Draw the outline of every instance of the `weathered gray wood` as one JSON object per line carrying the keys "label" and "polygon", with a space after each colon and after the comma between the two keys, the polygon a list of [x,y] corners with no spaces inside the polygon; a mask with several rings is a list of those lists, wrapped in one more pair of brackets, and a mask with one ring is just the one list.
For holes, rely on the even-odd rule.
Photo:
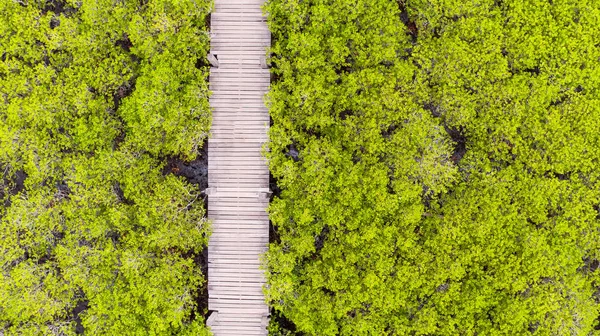
{"label": "weathered gray wood", "polygon": [[261,257],[268,248],[269,239],[268,196],[269,177],[268,164],[264,156],[270,120],[264,97],[270,85],[270,74],[265,59],[270,42],[270,35],[262,9],[265,0],[215,0],[215,9],[211,16],[211,46],[210,55],[215,55],[218,60],[210,70],[211,105],[213,109],[213,123],[208,144],[208,172],[209,188],[204,191],[208,198],[208,216],[212,221],[212,232],[208,248],[208,277],[209,309],[216,312],[210,321],[210,327],[215,335],[267,335],[266,323],[269,310],[264,298],[263,287],[267,283]]}
{"label": "weathered gray wood", "polygon": [[209,53],[207,57],[208,61],[210,62],[211,66],[218,68],[219,66],[219,64],[218,60],[213,53]]}
{"label": "weathered gray wood", "polygon": [[208,318],[206,322],[207,326],[212,326],[216,324],[218,317],[218,312],[213,312]]}

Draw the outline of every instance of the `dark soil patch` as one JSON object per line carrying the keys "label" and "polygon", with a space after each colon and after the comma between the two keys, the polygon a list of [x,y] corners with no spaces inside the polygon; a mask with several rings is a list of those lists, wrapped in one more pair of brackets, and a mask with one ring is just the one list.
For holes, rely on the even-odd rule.
{"label": "dark soil patch", "polygon": [[127,82],[118,87],[113,97],[114,110],[116,111],[119,107],[122,100],[127,97],[134,91],[135,85],[135,79],[132,80]]}
{"label": "dark soil patch", "polygon": [[418,27],[417,27],[415,22],[409,18],[408,13],[406,9],[405,2],[401,0],[397,0],[398,5],[400,10],[400,19],[403,23],[406,26],[408,35],[410,35],[413,43],[416,43],[418,36]]}
{"label": "dark soil patch", "polygon": [[534,76],[536,76],[540,74],[541,72],[539,66],[533,66],[535,67],[523,69],[522,71],[526,73],[528,73]]}
{"label": "dark soil patch", "polygon": [[211,13],[208,13],[205,18],[205,21],[204,26],[208,29],[206,30],[210,31],[211,25]]}
{"label": "dark soil patch", "polygon": [[393,124],[388,126],[381,131],[381,136],[384,138],[389,140],[396,130],[398,126]]}
{"label": "dark soil patch", "polygon": [[210,67],[210,64],[207,58],[208,57],[201,57],[197,59],[195,64],[195,68],[200,70],[203,69]]}
{"label": "dark soil patch", "polygon": [[446,131],[453,141],[455,145],[451,159],[455,164],[459,164],[460,160],[463,158],[466,153],[467,149],[466,150],[467,136],[466,138],[464,127],[455,128],[451,128],[447,126],[444,126]]}
{"label": "dark soil patch", "polygon": [[588,274],[594,272],[598,270],[600,266],[600,261],[596,259],[588,257],[584,257],[586,258],[583,258],[583,263],[584,265],[578,269],[579,272],[583,272],[584,274]]}
{"label": "dark soil patch", "polygon": [[134,202],[126,198],[119,182],[115,182],[114,186],[113,184],[113,189],[116,194],[119,201],[120,202],[126,205],[132,205],[135,203]]}
{"label": "dark soil patch", "polygon": [[355,113],[351,110],[348,109],[341,112],[340,112],[339,116],[341,120],[346,120],[349,116],[353,116],[354,114]]}
{"label": "dark soil patch", "polygon": [[120,127],[120,131],[119,132],[113,141],[113,150],[117,150],[126,138],[126,134],[123,128]]}
{"label": "dark soil patch", "polygon": [[320,234],[315,237],[314,246],[317,253],[323,248],[327,239],[330,230],[328,226],[327,225],[322,228]]}
{"label": "dark soil patch", "polygon": [[22,170],[18,170],[15,174],[15,186],[12,193],[17,194],[25,189],[24,184],[24,183],[28,175]]}
{"label": "dark soil patch", "polygon": [[[282,78],[282,76],[281,74],[277,72],[272,70],[270,73],[270,81],[271,83],[275,83],[279,82]],[[271,64],[271,69],[276,69],[275,65],[278,63],[272,61]]]}
{"label": "dark soil patch", "polygon": [[133,44],[126,33],[123,33],[122,38],[116,41],[115,44],[116,46],[120,46],[121,48],[127,52],[130,52],[130,48],[133,47]]}
{"label": "dark soil patch", "polygon": [[79,295],[82,297],[74,308],[71,313],[75,322],[75,330],[76,334],[84,334],[85,331],[82,322],[80,315],[83,312],[89,308],[89,300],[86,299],[84,293],[80,289],[80,291]]}
{"label": "dark soil patch", "polygon": [[301,332],[297,331],[297,328],[293,322],[286,318],[282,312],[278,311],[271,307],[270,325],[274,325],[278,327],[277,329],[281,331],[279,335],[298,336],[304,336],[305,334]]}
{"label": "dark soil patch", "polygon": [[551,171],[547,171],[544,173],[544,177],[549,178],[555,178],[561,181],[567,181],[571,179],[572,172],[559,173]]}
{"label": "dark soil patch", "polygon": [[184,161],[177,157],[171,157],[167,158],[167,164],[163,170],[163,175],[172,174],[184,177],[189,183],[198,185],[201,191],[208,187],[208,152],[207,139],[200,150],[196,159],[189,162]]}
{"label": "dark soil patch", "polygon": [[60,24],[60,20],[55,16],[53,16],[50,21],[50,28],[53,29],[59,26]]}
{"label": "dark soil patch", "polygon": [[[199,189],[204,191],[208,186],[208,141],[205,140],[195,160],[191,161],[185,161],[177,157],[170,157],[166,158],[166,164],[162,171],[163,175],[167,175],[171,174],[185,178],[186,181],[192,184],[198,185]],[[190,319],[192,321],[200,316],[207,318],[209,313],[208,308],[208,250],[206,246],[201,252],[188,252],[183,255],[184,258],[192,258],[196,267],[200,268],[202,272],[205,276],[206,282],[195,291],[193,295],[193,299],[196,304],[196,309],[191,312]],[[204,208],[207,209],[207,197],[204,197]]]}
{"label": "dark soil patch", "polygon": [[430,112],[432,116],[437,118],[441,117],[442,114],[438,105],[435,104],[430,102],[431,103],[427,103],[422,107],[426,110]]}
{"label": "dark soil patch", "polygon": [[[28,176],[23,170],[19,170],[10,176],[8,171],[6,176],[2,176],[0,184],[0,200],[8,196],[12,196],[16,195],[21,192],[25,189],[24,183]],[[10,206],[10,202],[7,198],[4,205],[6,207]],[[1,169],[0,171],[4,172],[4,169]]]}
{"label": "dark soil patch", "polygon": [[[269,187],[271,191],[270,202],[276,197],[280,197],[281,193],[281,189],[278,187],[278,183],[276,178],[270,173],[269,176]],[[278,233],[277,229],[269,219],[269,242],[278,244],[281,243],[280,236]]]}
{"label": "dark soil patch", "polygon": [[293,143],[288,146],[287,145],[287,150],[285,154],[285,155],[290,157],[295,161],[293,162],[298,162],[300,159],[299,155],[299,151],[294,143]]}
{"label": "dark soil patch", "polygon": [[68,185],[65,181],[61,181],[63,182],[59,182],[56,184],[58,191],[62,197],[68,198],[71,193],[71,190]]}
{"label": "dark soil patch", "polygon": [[42,14],[45,14],[49,12],[52,12],[56,14],[60,14],[69,15],[77,12],[78,9],[67,4],[67,2],[62,0],[47,0],[44,6],[41,10]]}
{"label": "dark soil patch", "polygon": [[208,250],[206,246],[200,253],[196,253],[192,255],[185,256],[186,258],[193,257],[194,263],[197,267],[201,269],[202,273],[205,277],[206,281],[201,287],[197,288],[193,295],[193,299],[196,304],[196,309],[191,312],[190,318],[191,322],[199,316],[203,316],[205,319],[209,317],[208,302]]}

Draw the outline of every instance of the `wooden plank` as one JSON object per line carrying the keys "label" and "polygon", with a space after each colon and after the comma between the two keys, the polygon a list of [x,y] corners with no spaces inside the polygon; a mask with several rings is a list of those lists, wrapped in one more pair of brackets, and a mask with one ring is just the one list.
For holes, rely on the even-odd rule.
{"label": "wooden plank", "polygon": [[[224,305],[226,304],[221,305],[217,304],[211,305],[209,303],[209,310],[218,310],[221,314],[221,308],[226,308],[222,310],[227,310],[232,313],[235,312],[235,313],[256,314],[268,314],[268,309],[266,304],[255,308],[238,308],[234,305]],[[210,327],[216,330],[228,328],[236,330],[241,330],[237,327],[233,327],[228,325],[219,324],[219,322],[216,326]],[[237,335],[247,335],[245,327],[242,333]]]}
{"label": "wooden plank", "polygon": [[225,188],[213,189],[208,190],[207,193],[208,196],[217,198],[221,197],[242,198],[246,198],[255,195],[260,195],[260,193],[267,193],[270,191],[265,188],[244,188],[238,187],[240,188]]}
{"label": "wooden plank", "polygon": [[[232,51],[247,50],[264,51],[268,50],[266,44],[259,44],[249,43],[245,41],[241,40],[235,41],[221,42],[217,41],[213,42],[210,49],[210,53],[218,55],[222,51]],[[259,67],[254,67],[252,68],[243,69],[243,71],[248,71],[255,70],[257,71],[261,70],[263,71],[268,69],[257,68]],[[225,72],[225,70],[235,70],[233,69],[223,68],[219,67],[219,72]]]}
{"label": "wooden plank", "polygon": [[220,291],[223,290],[232,290],[230,291],[247,290],[251,291],[254,290],[263,289],[265,285],[264,283],[253,282],[241,281],[236,281],[232,279],[228,281],[214,281],[208,284],[208,289],[209,291],[213,290],[217,287]]}
{"label": "wooden plank", "polygon": [[[241,295],[239,294],[243,294],[243,290],[253,294],[248,297],[254,301],[260,301],[264,302],[264,295],[262,291],[262,287],[254,287],[256,288],[248,287],[244,287],[237,291],[219,291],[209,290],[209,297],[214,295],[214,298],[226,298],[232,300]],[[246,318],[250,317],[254,314],[244,314]],[[262,300],[255,300],[258,298],[262,298]],[[225,313],[225,311],[221,311],[220,314]]]}
{"label": "wooden plank", "polygon": [[[211,176],[209,179],[209,184],[214,184],[223,183],[229,185],[224,187],[236,187],[236,185],[230,185],[228,184],[235,183],[240,183],[249,184],[244,187],[258,187],[267,188],[269,184],[269,175],[251,176],[241,175],[235,174],[229,175],[225,175],[221,174],[219,177]],[[216,185],[215,185],[216,188],[221,187]],[[244,186],[239,185],[243,188]]]}
{"label": "wooden plank", "polygon": [[240,138],[238,137],[249,138],[266,138],[268,135],[268,129],[265,129],[265,126],[261,126],[261,127],[257,129],[253,128],[244,128],[243,126],[239,126],[235,129],[235,125],[230,125],[231,129],[227,128],[224,126],[218,127],[212,131],[211,129],[211,134],[213,134],[213,138],[223,137]]}
{"label": "wooden plank", "polygon": [[[252,265],[258,268],[258,267],[262,267],[262,262],[259,258],[252,260],[229,259],[226,258],[213,258],[208,260],[209,265],[210,263],[209,267],[212,267],[214,265],[238,265],[243,264],[248,265]],[[219,291],[220,290],[224,288],[218,287]],[[210,286],[212,284],[209,284],[209,288]],[[209,271],[210,273],[210,268]]]}
{"label": "wooden plank", "polygon": [[264,0],[219,0],[215,2],[215,8],[233,8],[239,10],[246,8],[261,9],[261,13],[262,11],[261,6],[264,4]]}
{"label": "wooden plank", "polygon": [[[213,241],[222,242],[227,241],[232,242],[236,242],[236,240],[242,242],[245,240],[250,241],[255,241],[258,239],[269,239],[268,232],[265,234],[255,229],[245,231],[243,230],[227,229],[223,229],[219,229],[219,231],[213,231],[213,236],[217,235],[220,237],[211,238],[210,243],[215,242]],[[266,242],[263,246],[267,246]],[[230,231],[224,231],[228,230]]]}
{"label": "wooden plank", "polygon": [[235,186],[250,187],[256,186],[261,187],[269,187],[270,183],[267,181],[244,180],[238,180],[232,179],[228,180],[222,179],[216,180],[212,179],[208,182],[217,187],[231,187]]}
{"label": "wooden plank", "polygon": [[211,14],[211,26],[223,24],[234,24],[252,22],[262,22],[260,23],[266,22],[266,18],[260,14],[254,13],[239,13],[239,14],[223,12],[216,12]]}
{"label": "wooden plank", "polygon": [[[259,295],[263,293],[266,286],[264,283],[251,283],[250,282],[251,286],[240,286],[236,283],[226,282],[219,282],[218,286],[211,283],[208,285],[208,289],[209,293],[212,292],[218,294],[216,295],[228,294],[232,295],[247,292],[254,296]],[[244,282],[245,285],[250,283]]]}
{"label": "wooden plank", "polygon": [[267,134],[269,127],[269,123],[266,121],[257,120],[251,121],[245,120],[244,123],[241,123],[233,121],[224,122],[220,120],[220,122],[212,125],[211,131],[215,134],[215,130],[221,131],[250,132],[259,133],[262,135]]}
{"label": "wooden plank", "polygon": [[[239,168],[230,168],[228,169],[223,169],[221,170],[219,175],[220,177],[224,177],[235,178],[244,176],[244,174],[252,174],[253,176],[260,177],[267,177],[269,176],[269,172],[264,170],[265,169],[255,170]],[[210,177],[209,175],[209,181],[213,178],[215,177],[211,175]],[[210,166],[209,169],[211,168]]]}
{"label": "wooden plank", "polygon": [[236,238],[241,240],[242,236],[245,238],[253,237],[254,239],[259,238],[268,238],[268,232],[265,232],[254,229],[231,228],[227,228],[213,227],[212,231],[214,236],[220,235],[214,239],[221,240],[229,239],[233,242]]}
{"label": "wooden plank", "polygon": [[[232,73],[225,74],[221,73],[216,73],[210,80],[211,83],[219,82],[220,83],[249,83],[253,84],[257,83],[262,84],[269,84],[271,76],[271,74],[265,73],[251,74],[245,75],[247,74],[238,74],[238,76],[243,78],[235,78]],[[260,54],[253,57],[260,58]]]}
{"label": "wooden plank", "polygon": [[[223,246],[215,245],[213,246],[209,246],[208,249],[209,253],[213,252],[214,253],[218,253],[220,256],[237,255],[235,256],[246,257],[248,254],[259,255],[266,252],[268,248],[267,246],[231,246],[233,245]],[[245,234],[241,233],[235,233],[235,235],[243,235],[249,237]]]}
{"label": "wooden plank", "polygon": [[[208,209],[209,216],[213,216],[217,219],[222,219],[229,218],[234,219],[238,218],[243,219],[241,218],[254,219],[268,219],[267,211],[246,211],[242,212],[240,211],[233,213],[227,211],[217,210]],[[243,197],[247,195],[240,196],[241,199],[246,198],[254,198],[249,195],[247,197]]]}
{"label": "wooden plank", "polygon": [[225,163],[226,162],[231,162],[243,164],[251,164],[255,162],[263,164],[267,164],[267,159],[262,156],[259,152],[256,153],[243,153],[244,156],[240,155],[236,156],[234,155],[239,153],[231,153],[229,156],[224,153],[212,153],[211,156],[212,161]]}
{"label": "wooden plank", "polygon": [[215,225],[219,228],[229,229],[235,226],[240,228],[249,227],[257,227],[262,229],[264,226],[269,224],[269,220],[253,220],[231,219],[216,219],[212,220],[212,226],[216,226]]}
{"label": "wooden plank", "polygon": [[222,120],[230,118],[237,118],[237,120],[259,120],[270,121],[270,117],[268,114],[268,106],[260,100],[253,103],[245,102],[241,101],[244,99],[239,99],[239,103],[224,105],[219,99],[215,98],[214,100],[211,100],[213,114],[212,119],[215,120]]}
{"label": "wooden plank", "polygon": [[[244,176],[250,171],[244,171],[240,170],[239,172],[234,172],[230,174],[220,174],[218,177],[212,176],[209,177],[209,184],[212,186],[213,183],[222,183],[228,185],[222,187],[238,187],[235,185],[231,185],[231,183],[240,182],[247,184],[246,187],[260,187],[265,188],[269,187],[269,180],[270,176],[267,174],[262,175],[258,175],[255,177],[248,177]],[[211,197],[218,197],[216,194]],[[222,186],[213,185],[216,187],[220,187]]]}
{"label": "wooden plank", "polygon": [[245,94],[241,95],[221,94],[218,92],[212,95],[209,99],[209,103],[214,104],[213,110],[219,111],[223,110],[227,111],[232,109],[236,111],[243,111],[247,113],[253,113],[263,117],[268,116],[268,109],[266,109],[267,105],[266,96],[250,95]]}
{"label": "wooden plank", "polygon": [[240,276],[241,277],[254,277],[259,278],[260,281],[264,282],[265,275],[264,271],[261,271],[257,269],[226,269],[212,268],[209,275],[213,277],[223,277],[228,278]]}
{"label": "wooden plank", "polygon": [[[247,300],[243,300],[227,298],[209,298],[209,306],[215,307],[219,307],[221,309],[225,308],[230,309],[234,308],[239,309],[256,309],[263,306],[263,300],[256,298],[248,298]],[[260,326],[259,324],[255,324],[256,328]],[[258,309],[264,309],[263,307]],[[248,324],[245,325],[248,326]]]}
{"label": "wooden plank", "polygon": [[[241,240],[245,238],[253,237],[253,240],[258,240],[259,237],[268,238],[268,235],[263,233],[263,230],[268,230],[268,225],[263,225],[261,226],[257,225],[254,227],[250,226],[244,227],[221,226],[223,225],[215,226],[214,223],[211,229],[213,233],[211,238],[211,242],[214,241],[218,242],[227,240],[234,241],[235,238],[239,238]],[[260,240],[260,241],[264,242],[266,247],[266,241]],[[266,220],[265,223],[269,223]]]}
{"label": "wooden plank", "polygon": [[261,187],[268,187],[270,183],[266,182],[263,182],[258,184],[255,182],[235,181],[211,181],[212,184],[221,187],[225,187],[238,185],[245,186],[252,186],[257,185]]}
{"label": "wooden plank", "polygon": [[240,14],[238,13],[247,14],[263,14],[262,8],[251,5],[232,6],[232,5],[221,4],[215,1],[215,8],[214,13],[218,13],[227,14],[231,13]]}
{"label": "wooden plank", "polygon": [[212,298],[225,299],[234,300],[236,299],[241,300],[247,297],[253,299],[260,301],[264,301],[264,295],[262,291],[257,291],[254,293],[252,293],[246,289],[246,291],[234,292],[220,292],[210,291],[209,294]]}
{"label": "wooden plank", "polygon": [[[256,143],[263,144],[268,139],[255,138],[257,139],[247,139],[236,141],[239,144],[243,144]],[[219,139],[209,138],[209,141],[208,139],[209,144],[214,143],[231,143],[232,138]]]}
{"label": "wooden plank", "polygon": [[267,107],[253,106],[246,106],[241,105],[237,106],[231,106],[225,107],[217,106],[213,107],[213,126],[224,123],[241,125],[257,123],[268,126],[270,125],[271,120],[268,115],[260,115],[264,112],[260,110],[267,110]]}
{"label": "wooden plank", "polygon": [[[225,175],[222,174],[218,177],[211,176],[209,179],[209,184],[214,184],[215,187],[237,187],[237,185],[231,183],[241,183],[245,184],[244,186],[240,185],[238,186],[243,187],[256,187],[265,188],[269,187],[269,175],[251,176],[253,177],[242,176],[237,174]],[[226,186],[219,186],[215,184],[227,184]]]}
{"label": "wooden plank", "polygon": [[[245,85],[255,84],[255,90],[260,90],[262,91],[268,89],[269,80],[265,79],[258,77],[251,77],[244,80],[237,80],[234,78],[230,78],[228,77],[226,78],[211,79],[210,84],[215,84],[230,85],[230,86],[242,84]],[[215,77],[221,77],[220,75]]]}
{"label": "wooden plank", "polygon": [[[210,239],[210,243],[215,246],[222,247],[230,246],[243,248],[247,246],[268,246],[269,240],[268,236],[264,235],[260,236],[256,236],[241,234],[243,232],[234,231],[234,236],[229,232],[218,231],[213,233],[212,237]],[[240,228],[240,230],[247,230],[252,232],[256,232],[259,230],[269,230],[269,224],[267,223],[263,226],[257,226],[250,228]],[[238,228],[229,227],[220,225],[218,230],[234,230]],[[239,244],[234,244],[239,241]]]}
{"label": "wooden plank", "polygon": [[215,12],[220,12],[219,9],[223,9],[230,8],[236,13],[247,12],[250,10],[260,12],[262,15],[262,10],[261,6],[263,5],[264,1],[253,1],[233,3],[228,1],[216,0],[215,3]]}
{"label": "wooden plank", "polygon": [[[224,68],[234,68],[239,69],[252,68],[260,65],[260,61],[257,59],[244,60],[242,59],[226,59],[228,60],[224,60],[220,61],[220,66]],[[254,93],[251,95],[253,96],[256,94]]]}
{"label": "wooden plank", "polygon": [[249,13],[237,15],[228,13],[217,13],[219,12],[211,14],[211,22],[215,20],[215,25],[211,25],[211,29],[214,29],[215,27],[228,26],[240,26],[245,27],[251,25],[255,29],[265,29],[266,25],[266,18],[260,15]]}
{"label": "wooden plank", "polygon": [[228,330],[219,329],[219,327],[210,327],[213,328],[218,328],[214,330],[210,330],[212,331],[214,335],[223,336],[238,336],[242,335],[253,336],[267,336],[267,331],[247,330],[242,331],[238,330]]}
{"label": "wooden plank", "polygon": [[[247,161],[231,160],[232,159],[226,160],[214,159],[209,162],[210,168],[215,169],[241,169],[246,171],[259,170],[264,170],[267,166],[267,161],[260,159],[255,159]],[[245,189],[251,189],[250,187]]]}
{"label": "wooden plank", "polygon": [[263,143],[269,140],[267,134],[252,134],[254,133],[246,134],[238,134],[219,132],[215,133],[211,133],[211,137],[209,140],[209,145],[211,141],[212,142],[240,142],[238,143],[255,142]]}
{"label": "wooden plank", "polygon": [[259,150],[234,150],[236,149],[228,150],[219,148],[215,148],[210,152],[210,156],[214,158],[227,159],[239,159],[243,160],[251,158],[265,159],[262,152]]}
{"label": "wooden plank", "polygon": [[222,263],[216,262],[218,263],[212,263],[210,268],[211,270],[218,269],[228,270],[231,269],[260,269],[260,267],[255,264],[250,264],[240,263],[234,264]]}
{"label": "wooden plank", "polygon": [[218,143],[213,145],[210,145],[210,138],[209,140],[209,148],[225,148],[230,149],[228,148],[242,149],[246,148],[254,150],[254,149],[259,148],[266,148],[266,144],[262,143],[256,144],[244,144],[229,142]]}
{"label": "wooden plank", "polygon": [[218,304],[224,306],[244,308],[252,308],[257,306],[261,306],[265,299],[260,297],[254,296],[243,299],[232,297],[221,297],[209,298],[209,304]]}
{"label": "wooden plank", "polygon": [[235,322],[239,325],[258,326],[260,326],[262,321],[262,317],[256,314],[238,318],[238,319],[233,318],[233,316],[229,314],[226,314],[223,313],[219,315],[219,317],[218,321],[219,321],[221,325],[224,322]]}
{"label": "wooden plank", "polygon": [[[265,281],[265,277],[263,275],[253,274],[237,273],[219,272],[215,270],[208,274],[208,281],[218,281],[222,279],[229,278],[233,278],[237,279],[241,281],[250,282],[254,282]],[[264,299],[258,299],[258,300],[254,297],[249,297],[248,300],[264,301]],[[254,307],[255,303],[253,302],[249,304]],[[245,303],[243,300],[241,304]]]}
{"label": "wooden plank", "polygon": [[213,227],[212,232],[213,234],[210,241],[218,244],[226,241],[235,242],[237,238],[240,242],[241,245],[244,240],[253,241],[258,241],[263,242],[263,246],[267,246],[269,236],[262,231],[268,230],[268,226],[262,227],[245,228],[241,227],[234,228],[225,226],[220,226],[218,227]]}
{"label": "wooden plank", "polygon": [[270,125],[270,119],[267,117],[250,116],[246,116],[240,112],[238,116],[236,111],[224,111],[220,113],[217,109],[215,112],[220,114],[215,119],[213,116],[213,126],[225,123],[236,124],[241,125],[255,123],[259,123],[265,125]]}
{"label": "wooden plank", "polygon": [[[246,226],[242,226],[236,223],[228,224],[220,223],[218,224],[220,229],[250,229],[255,231],[258,230],[269,230],[269,223],[265,221],[264,224],[254,224]],[[247,244],[255,244],[260,246],[264,246],[268,243],[268,239],[265,239],[253,237],[253,239]],[[224,237],[220,237],[214,236],[216,237],[211,237],[211,243],[215,243],[220,245],[226,243],[228,240]],[[240,245],[244,247],[244,242],[240,240]],[[236,240],[231,239],[232,242]],[[236,238],[242,238],[240,237],[233,237]]]}
{"label": "wooden plank", "polygon": [[[226,162],[217,163],[213,162],[209,163],[209,169],[215,170],[219,170],[238,171],[233,174],[227,176],[236,176],[236,174],[244,172],[250,173],[257,172],[264,170],[268,166],[265,164],[243,164],[243,162],[234,162],[228,161],[231,163],[227,164]],[[212,195],[218,197],[242,197],[246,198],[250,197],[254,198],[257,197],[262,196],[261,192],[240,192],[236,194],[232,194],[232,192],[226,192],[218,194]],[[266,176],[265,174],[260,176]]]}
{"label": "wooden plank", "polygon": [[[241,70],[231,69],[211,68],[210,75],[212,76],[211,81],[216,79],[217,80],[238,79],[241,77],[242,80],[254,80],[261,81],[270,82],[270,74],[269,70],[251,71],[255,69],[247,69]],[[229,52],[237,52],[235,51],[226,51]]]}
{"label": "wooden plank", "polygon": [[259,22],[247,22],[241,21],[234,24],[230,22],[224,22],[216,22],[215,26],[211,27],[211,31],[210,35],[212,40],[221,39],[225,40],[228,36],[232,36],[234,38],[244,37],[265,38],[271,39],[271,33],[263,23]]}
{"label": "wooden plank", "polygon": [[[255,262],[259,261],[259,263],[261,259],[260,255],[247,255],[239,256],[227,255],[223,255],[218,257],[210,257],[208,258],[209,262],[222,262],[226,260],[238,261],[249,262]],[[236,280],[231,278],[229,282],[233,281],[234,282],[239,286],[240,286],[246,283],[245,282]],[[222,282],[226,282],[228,281],[221,280],[216,282],[217,283]],[[259,265],[261,264],[257,264],[257,266]],[[215,283],[215,281],[212,282]]]}
{"label": "wooden plank", "polygon": [[[231,199],[212,197],[212,195],[209,199],[209,207],[220,206],[226,206],[238,208],[250,208],[252,207],[264,209],[268,206],[268,201],[258,201],[250,199]],[[249,189],[257,189],[255,188],[239,188],[244,190]],[[234,188],[227,188],[227,190],[236,189]],[[219,224],[223,223],[221,220]]]}
{"label": "wooden plank", "polygon": [[239,91],[248,92],[253,92],[257,90],[257,89],[268,90],[269,84],[254,83],[254,85],[251,83],[226,83],[212,82],[209,86],[209,90],[213,91],[224,90],[229,90],[239,92]]}

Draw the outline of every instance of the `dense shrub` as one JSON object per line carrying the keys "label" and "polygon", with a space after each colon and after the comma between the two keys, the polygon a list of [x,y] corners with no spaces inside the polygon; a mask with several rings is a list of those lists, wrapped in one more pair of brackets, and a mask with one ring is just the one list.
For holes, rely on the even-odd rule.
{"label": "dense shrub", "polygon": [[268,254],[269,284],[268,297],[276,312],[271,329],[275,335],[296,332],[311,335],[587,335],[598,333],[600,214],[600,76],[599,57],[600,10],[595,1],[445,0],[270,0],[266,8],[274,38],[272,63],[276,80],[268,97],[272,116],[270,168],[282,191],[270,206],[271,218],[278,235]]}
{"label": "dense shrub", "polygon": [[211,7],[210,1],[166,0],[134,1],[93,0],[0,1],[0,167],[2,171],[0,222],[0,335],[70,335],[84,332],[90,335],[126,335],[207,334],[200,296],[205,281],[201,271],[201,252],[207,241],[207,228],[198,186],[164,170],[167,158],[194,160],[207,135],[210,122],[208,103],[207,68],[203,65],[208,46],[205,18]]}

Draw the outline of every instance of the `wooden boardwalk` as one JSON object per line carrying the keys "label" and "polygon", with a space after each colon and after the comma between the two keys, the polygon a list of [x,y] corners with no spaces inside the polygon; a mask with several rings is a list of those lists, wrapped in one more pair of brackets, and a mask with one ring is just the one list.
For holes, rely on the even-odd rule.
{"label": "wooden boardwalk", "polygon": [[270,44],[270,35],[261,7],[265,0],[215,0],[215,9],[211,16],[211,55],[213,66],[210,72],[210,88],[213,92],[210,101],[213,111],[212,135],[208,142],[209,161],[208,165],[209,187],[206,192],[208,196],[208,216],[213,222],[213,231],[208,248],[208,278],[209,310],[213,311],[207,322],[215,335],[267,335],[266,328],[269,312],[262,290],[265,283],[264,273],[260,268],[260,256],[268,249],[269,231],[269,222],[266,210],[269,197],[269,171],[261,152],[263,144],[267,141],[269,114],[262,100],[270,84],[270,74],[264,62],[265,50]]}

